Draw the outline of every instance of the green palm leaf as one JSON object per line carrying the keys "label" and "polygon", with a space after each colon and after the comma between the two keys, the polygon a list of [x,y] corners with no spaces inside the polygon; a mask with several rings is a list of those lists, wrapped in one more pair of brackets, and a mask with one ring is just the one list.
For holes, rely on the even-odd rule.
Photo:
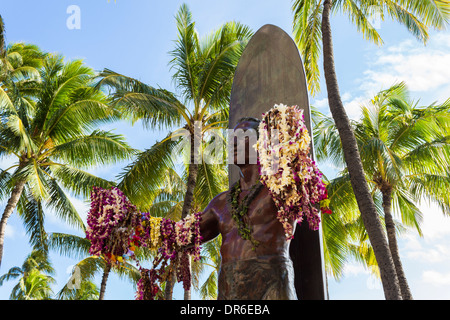
{"label": "green palm leaf", "polygon": [[188,118],[183,106],[170,92],[162,89],[157,89],[142,83],[137,80],[117,73],[108,69],[106,69],[99,74],[100,79],[96,86],[99,87],[106,86],[114,91],[111,93],[113,101],[121,113],[123,118],[129,119],[134,123],[140,119],[145,127],[152,128],[156,127],[160,129],[182,124],[180,120]]}
{"label": "green palm leaf", "polygon": [[168,169],[174,166],[173,160],[174,150],[180,142],[179,139],[175,140],[171,140],[171,134],[169,134],[166,139],[156,143],[154,146],[138,155],[136,160],[126,167],[121,175],[118,177],[119,181],[118,187],[125,193],[130,200],[137,205],[141,202],[143,198],[150,202],[154,198],[156,190],[160,188],[165,175]]}
{"label": "green palm leaf", "polygon": [[26,187],[20,198],[17,208],[20,217],[24,223],[25,229],[30,238],[29,242],[34,248],[38,248],[43,251],[46,251],[48,248],[47,239],[47,235],[45,231],[44,222],[45,216],[43,208],[41,202],[35,198],[29,189]]}
{"label": "green palm leaf", "polygon": [[68,165],[60,166],[56,165],[51,168],[53,174],[58,180],[61,186],[74,193],[75,195],[84,197],[85,199],[89,198],[93,187],[97,186],[101,188],[108,189],[116,185],[116,183],[96,176],[90,173],[74,167]]}
{"label": "green palm leaf", "polygon": [[79,214],[65,193],[55,180],[51,179],[49,182],[49,193],[50,198],[47,203],[48,207],[54,210],[58,218],[65,222],[82,230],[86,230],[84,224]]}
{"label": "green palm leaf", "polygon": [[129,147],[125,141],[124,137],[107,131],[96,130],[89,135],[83,136],[79,136],[64,143],[57,145],[49,150],[48,154],[56,159],[73,166],[77,166],[86,168],[98,165],[105,165],[117,162],[119,160],[130,159],[134,150]]}
{"label": "green palm leaf", "polygon": [[171,68],[175,69],[175,73],[173,74],[173,78],[179,88],[181,87],[182,95],[186,101],[191,100],[197,108],[200,102],[198,99],[198,83],[196,75],[199,69],[198,58],[198,54],[200,50],[200,41],[197,33],[195,29],[195,22],[192,21],[192,14],[187,6],[183,3],[175,17],[178,33],[178,38],[175,43],[175,49],[170,53],[173,58],[170,63]]}
{"label": "green palm leaf", "polygon": [[313,95],[320,91],[320,83],[319,58],[322,47],[321,41],[322,37],[321,24],[322,8],[321,1],[313,1],[297,0],[293,2],[292,9],[294,13],[293,31],[294,39],[298,46],[303,59],[308,87],[312,95]]}

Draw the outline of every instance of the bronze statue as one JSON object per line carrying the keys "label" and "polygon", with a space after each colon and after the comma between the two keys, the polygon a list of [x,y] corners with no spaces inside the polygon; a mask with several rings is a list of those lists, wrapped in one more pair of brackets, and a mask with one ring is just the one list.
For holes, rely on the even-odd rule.
{"label": "bronze statue", "polygon": [[[289,247],[290,241],[286,240],[285,233],[281,223],[276,218],[277,209],[267,188],[259,182],[259,171],[258,164],[251,163],[249,156],[250,152],[249,137],[245,135],[245,163],[239,164],[237,160],[238,148],[235,140],[234,147],[234,163],[238,165],[242,176],[231,189],[216,196],[203,211],[200,228],[204,243],[222,234],[221,258],[222,258],[218,282],[218,300],[290,300],[297,299],[294,283],[293,268],[289,253]],[[232,214],[234,207],[241,207],[247,211],[243,219],[249,230],[250,239],[244,239],[239,233],[239,224],[233,219]],[[256,130],[259,124],[259,119],[245,119],[237,124],[234,129]],[[241,190],[236,200],[232,204],[232,193],[237,187]],[[293,228],[295,222],[291,221]]]}
{"label": "bronze statue", "polygon": [[[252,37],[242,54],[234,76],[230,102],[229,123],[229,129],[235,128],[242,116],[261,118],[262,114],[276,104],[282,103],[289,106],[298,106],[304,110],[304,121],[308,131],[312,132],[307,84],[302,60],[297,47],[290,35],[277,26],[268,24],[261,27]],[[290,240],[289,253],[293,263],[295,292],[298,299],[307,300],[320,300],[327,299],[326,280],[323,255],[321,230],[317,231],[310,230],[306,224],[296,224],[294,239]],[[239,180],[241,171],[238,166],[230,164],[228,168],[230,189],[233,184]],[[311,145],[311,158],[314,159],[314,146]]]}

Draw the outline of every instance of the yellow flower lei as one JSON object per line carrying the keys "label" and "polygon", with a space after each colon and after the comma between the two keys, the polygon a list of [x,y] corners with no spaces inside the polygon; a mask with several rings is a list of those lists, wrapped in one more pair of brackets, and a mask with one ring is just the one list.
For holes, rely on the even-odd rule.
{"label": "yellow flower lei", "polygon": [[160,228],[162,218],[158,217],[150,217],[149,221],[150,225],[150,242],[149,244],[151,249],[156,249],[160,247],[162,243]]}
{"label": "yellow flower lei", "polygon": [[288,239],[293,238],[293,231],[291,223],[296,220],[300,223],[306,216],[312,230],[317,230],[320,222],[319,210],[313,206],[326,199],[326,187],[321,178],[322,174],[309,156],[311,138],[304,122],[303,110],[296,106],[289,107],[283,104],[278,104],[265,114],[259,126],[259,138],[255,146],[258,152],[259,158],[261,181],[270,191],[273,199],[278,208],[277,218],[283,226]]}

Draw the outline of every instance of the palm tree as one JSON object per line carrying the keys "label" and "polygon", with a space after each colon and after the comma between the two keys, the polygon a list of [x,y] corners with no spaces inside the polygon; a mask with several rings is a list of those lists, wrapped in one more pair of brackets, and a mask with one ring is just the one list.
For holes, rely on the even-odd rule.
{"label": "palm tree", "polygon": [[[344,268],[350,258],[355,259],[379,276],[378,266],[361,217],[349,177],[347,168],[343,168],[333,179],[324,178],[327,184],[328,197],[333,213],[333,215],[322,215],[323,241],[325,268],[326,273],[338,280],[343,276]],[[325,116],[312,106],[311,109],[313,129],[313,136],[315,148],[315,154],[319,161],[330,162],[336,167],[345,162],[340,145],[340,138],[336,131],[336,129],[333,119]],[[378,199],[375,196],[374,201],[378,212],[381,212]],[[337,150],[330,151],[332,146],[339,146]]]}
{"label": "palm tree", "polygon": [[84,228],[81,218],[63,189],[67,189],[77,196],[81,195],[87,198],[93,185],[101,186],[106,188],[112,186],[111,182],[95,176],[81,169],[112,163],[134,156],[134,150],[127,145],[122,136],[110,132],[94,129],[96,125],[117,119],[117,115],[109,105],[109,101],[105,95],[92,86],[92,79],[96,74],[80,60],[65,62],[61,55],[48,54],[42,62],[42,66],[39,70],[40,77],[31,81],[24,81],[20,78],[7,78],[0,89],[0,156],[15,157],[16,161],[12,166],[0,172],[1,196],[9,197],[0,222],[0,264],[3,251],[4,234],[7,221],[16,207],[25,223],[33,245],[41,245],[45,249],[44,211],[45,207],[53,209],[58,217],[76,227]]}
{"label": "palm tree", "polygon": [[[133,265],[126,262],[122,265],[113,266],[102,257],[89,255],[90,241],[84,237],[70,234],[56,233],[52,233],[49,237],[49,248],[58,252],[62,255],[80,260],[73,266],[71,277],[61,290],[57,294],[58,299],[73,300],[85,299],[94,300],[94,299],[103,300],[105,295],[107,282],[110,272],[114,271],[122,277],[129,279],[132,283],[136,284],[140,277],[139,270]],[[102,275],[102,280],[99,289],[92,283],[93,279],[100,271]]]}
{"label": "palm tree", "polygon": [[[371,101],[369,105],[362,108],[362,115],[360,120],[352,124],[361,154],[362,163],[371,194],[376,195],[381,200],[379,206],[384,215],[385,226],[390,250],[399,282],[403,299],[413,299],[401,262],[396,237],[398,226],[393,217],[393,212],[400,217],[402,225],[415,228],[421,234],[420,224],[423,214],[416,204],[426,201],[438,204],[446,215],[450,213],[450,198],[447,191],[450,186],[448,171],[450,164],[450,133],[448,129],[449,121],[450,99],[440,105],[434,104],[424,107],[418,107],[416,103],[410,100],[406,85],[400,83],[378,93]],[[337,135],[333,120],[322,115],[316,138],[320,160],[333,153],[332,161],[335,165],[344,166],[343,148]],[[339,177],[348,186],[350,179],[346,169]]]}
{"label": "palm tree", "polygon": [[[136,161],[125,169],[120,187],[133,203],[138,203],[140,198],[147,193],[149,197],[153,197],[153,190],[157,189],[167,168],[173,167],[173,153],[183,140],[176,137],[187,136],[188,148],[187,184],[181,214],[182,219],[191,212],[195,189],[200,170],[204,170],[210,195],[214,196],[218,190],[214,182],[214,172],[220,165],[207,165],[201,160],[200,145],[205,134],[209,131],[227,128],[230,92],[235,69],[241,54],[252,33],[248,27],[236,22],[225,23],[216,31],[203,38],[199,38],[189,7],[183,4],[176,15],[178,38],[175,42],[175,49],[170,52],[172,58],[170,65],[174,72],[173,79],[180,96],[167,90],[152,87],[132,78],[107,70],[103,72],[99,85],[109,86],[114,90],[113,97],[122,114],[134,121],[141,120],[145,126],[158,129],[178,127],[179,129],[170,132],[167,137],[139,155]],[[190,292],[185,292],[185,298],[190,299]],[[167,298],[171,300],[170,285]]]}
{"label": "palm tree", "polygon": [[211,271],[210,272],[205,281],[200,288],[200,295],[203,300],[207,299],[216,300],[217,298],[218,289],[217,285],[218,279],[218,275],[220,267],[220,256],[221,236],[220,236],[204,244],[203,252],[202,257],[202,273],[207,269],[204,267],[209,267]]}
{"label": "palm tree", "polygon": [[318,59],[321,48],[323,52],[323,63],[328,96],[329,107],[336,125],[343,147],[345,160],[350,174],[352,187],[354,191],[360,211],[379,265],[385,295],[386,299],[401,299],[401,293],[392,257],[378,217],[375,205],[365,178],[356,139],[341,99],[335,68],[330,17],[332,11],[341,11],[348,16],[365,38],[377,44],[383,43],[380,36],[369,20],[376,15],[383,20],[385,14],[407,27],[410,32],[419,39],[425,42],[428,38],[428,27],[444,28],[450,17],[450,5],[449,1],[429,0],[398,0],[394,1],[354,0],[295,0],[292,7],[294,14],[294,36],[306,63],[306,74],[310,90],[314,93],[317,88],[319,78]]}
{"label": "palm tree", "polygon": [[28,255],[21,267],[13,267],[5,274],[0,277],[0,286],[3,285],[3,282],[19,278],[18,282],[14,287],[10,296],[10,300],[45,300],[50,299],[53,293],[50,287],[55,281],[52,276],[54,274],[54,270],[49,261],[47,254],[39,250],[33,250],[31,254]]}

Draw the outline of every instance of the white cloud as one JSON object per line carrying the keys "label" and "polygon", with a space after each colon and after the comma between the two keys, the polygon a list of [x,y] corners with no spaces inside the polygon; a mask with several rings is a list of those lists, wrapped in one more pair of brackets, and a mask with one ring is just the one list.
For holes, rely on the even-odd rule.
{"label": "white cloud", "polygon": [[344,92],[341,97],[342,101],[344,102],[348,101],[352,98],[352,94],[349,92]]}
{"label": "white cloud", "polygon": [[432,50],[428,51],[424,51],[420,50],[418,53],[413,51],[405,55],[401,53],[388,54],[379,58],[377,62],[382,67],[378,70],[369,70],[365,72],[365,79],[371,78],[372,82],[369,87],[366,82],[361,88],[368,89],[376,89],[379,87],[387,88],[396,81],[405,81],[411,91],[420,92],[424,92],[437,89],[443,85],[449,84],[450,74],[450,54]]}
{"label": "white cloud", "polygon": [[11,239],[11,240],[15,238],[15,234],[16,234],[14,227],[13,227],[9,224],[7,224],[5,230],[5,238],[7,238]]}
{"label": "white cloud", "polygon": [[435,263],[450,262],[450,248],[445,244],[450,242],[450,218],[444,215],[438,206],[422,204],[418,206],[422,212],[424,217],[421,227],[423,234],[423,238],[421,238],[415,233],[409,233],[403,238],[405,247],[405,253],[407,257],[418,262]]}
{"label": "white cloud", "polygon": [[441,273],[433,270],[427,270],[422,273],[422,280],[424,283],[431,284],[435,286],[450,286],[450,272],[445,273]]}
{"label": "white cloud", "polygon": [[[343,104],[349,118],[356,119],[360,117],[361,111],[361,106],[369,100],[369,96],[358,96],[354,97],[349,91],[342,93],[341,98]],[[328,98],[324,98],[322,99],[318,99],[314,100],[312,104],[314,107],[328,116],[331,116],[331,113],[329,111]]]}
{"label": "white cloud", "polygon": [[349,118],[352,119],[356,120],[360,117],[361,113],[361,108],[369,99],[369,97],[361,96],[357,96],[350,100],[345,101],[343,98],[343,101],[344,107],[346,111]]}
{"label": "white cloud", "polygon": [[370,271],[363,266],[362,264],[353,263],[349,263],[345,265],[343,273],[348,276],[349,276],[370,275]]}
{"label": "white cloud", "polygon": [[[361,106],[367,103],[376,94],[380,91],[388,88],[394,84],[402,81],[406,83],[414,99],[420,99],[425,105],[436,101],[443,102],[450,97],[450,33],[440,33],[432,37],[428,45],[424,46],[410,39],[391,46],[382,47],[375,52],[371,51],[367,56],[368,69],[363,72],[361,78],[356,80],[356,87],[343,93],[341,97],[348,115],[352,119],[358,119],[361,113]],[[317,108],[327,107],[328,103],[327,98],[313,101]]]}
{"label": "white cloud", "polygon": [[[382,89],[387,88],[397,82],[404,81],[410,90],[421,95],[435,95],[437,91],[441,91],[450,85],[450,34],[446,33],[438,34],[431,38],[430,43],[426,46],[421,46],[411,40],[404,41],[394,46],[383,47],[378,50],[375,55],[370,55],[369,69],[364,72],[363,78],[359,80],[360,84],[359,89],[363,91],[370,96]],[[442,95],[435,99],[436,100],[442,100]]]}
{"label": "white cloud", "polygon": [[328,110],[328,98],[325,98],[321,99],[315,99],[312,103],[313,106],[318,109],[324,109],[326,106],[326,110]]}
{"label": "white cloud", "polygon": [[[0,168],[4,170],[5,170],[16,164],[18,158],[12,157],[6,156],[8,157],[0,157]],[[8,172],[12,172],[10,169]]]}
{"label": "white cloud", "polygon": [[425,248],[421,246],[407,253],[408,258],[418,261],[422,262],[433,263],[441,263],[445,261],[449,261],[450,255],[450,249],[445,246],[441,245],[437,245],[430,248]]}
{"label": "white cloud", "polygon": [[435,205],[422,204],[418,206],[424,215],[424,220],[422,225],[422,229],[424,236],[425,240],[437,240],[450,235],[450,217],[444,215],[440,209]]}
{"label": "white cloud", "polygon": [[[352,119],[358,119],[361,113],[361,107],[372,99],[374,95],[398,82],[405,81],[414,99],[419,99],[425,104],[430,104],[437,101],[441,103],[450,98],[450,33],[439,33],[434,36],[426,47],[419,44],[415,41],[409,39],[392,46],[382,47],[375,52],[371,51],[367,56],[368,69],[363,72],[361,78],[356,80],[357,85],[353,90],[344,92],[341,97],[348,115]],[[326,105],[326,101],[318,100],[317,105]]]}

